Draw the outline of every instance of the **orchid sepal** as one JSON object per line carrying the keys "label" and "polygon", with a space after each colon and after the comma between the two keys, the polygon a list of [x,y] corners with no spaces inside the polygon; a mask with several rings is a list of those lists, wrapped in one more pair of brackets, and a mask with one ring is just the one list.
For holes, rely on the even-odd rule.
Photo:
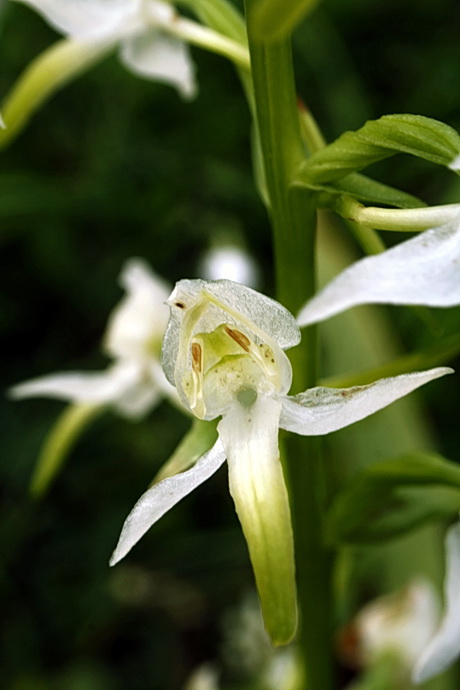
{"label": "orchid sepal", "polygon": [[302,435],[324,435],[348,426],[374,413],[432,380],[454,372],[450,367],[438,367],[430,370],[381,379],[367,385],[340,389],[321,387],[312,388],[295,396],[286,396],[282,398],[283,405],[280,421],[280,428]]}
{"label": "orchid sepal", "polygon": [[428,230],[377,255],[367,257],[356,262],[343,271],[315,296],[301,308],[297,321],[301,327],[322,321],[352,307],[365,304],[424,305],[434,307],[448,307],[460,304],[460,208],[459,214],[446,224]]}
{"label": "orchid sepal", "polygon": [[225,460],[225,453],[221,441],[217,440],[213,447],[199,459],[193,467],[172,477],[167,478],[154,485],[142,495],[126,519],[116,547],[110,560],[110,566],[114,565],[123,558],[156,521],[181,500],[218,470]]}

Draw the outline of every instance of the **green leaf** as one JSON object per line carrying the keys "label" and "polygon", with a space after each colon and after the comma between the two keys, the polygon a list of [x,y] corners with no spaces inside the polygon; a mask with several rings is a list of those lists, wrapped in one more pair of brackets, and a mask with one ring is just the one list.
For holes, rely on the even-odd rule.
{"label": "green leaf", "polygon": [[377,120],[368,121],[363,127],[354,132],[345,132],[335,141],[303,162],[299,169],[298,178],[305,183],[325,183],[342,178],[367,166],[398,153],[407,153],[434,163],[454,168],[460,152],[460,137],[456,131],[444,123],[422,116],[402,114],[384,116]]}
{"label": "green leaf", "polygon": [[259,0],[253,4],[251,12],[251,19],[254,37],[266,41],[281,40],[287,37],[306,14],[312,10],[316,5],[318,0]]}
{"label": "green leaf", "polygon": [[353,544],[377,542],[394,537],[429,520],[447,518],[453,515],[460,507],[460,467],[453,463],[433,454],[419,452],[408,454],[376,463],[361,473],[336,498],[326,517],[326,536],[329,542]]}
{"label": "green leaf", "polygon": [[76,441],[90,423],[106,409],[103,405],[75,404],[67,407],[58,419],[47,436],[43,445],[30,482],[30,493],[36,498],[41,497],[46,491],[59,472],[65,460]]}
{"label": "green leaf", "polygon": [[309,173],[302,173],[296,176],[293,186],[298,187],[305,187],[312,190],[325,192],[329,194],[337,195],[348,194],[363,202],[383,204],[393,206],[400,208],[412,208],[425,206],[424,202],[412,195],[374,180],[364,175],[357,173],[352,173],[332,182],[320,184],[316,182],[312,182],[309,177]]}

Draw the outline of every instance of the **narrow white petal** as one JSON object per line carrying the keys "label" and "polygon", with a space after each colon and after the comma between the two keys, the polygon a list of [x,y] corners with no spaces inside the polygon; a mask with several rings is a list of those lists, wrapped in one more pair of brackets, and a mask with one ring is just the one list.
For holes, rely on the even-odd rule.
{"label": "narrow white petal", "polygon": [[166,328],[169,315],[169,309],[164,303],[169,295],[170,289],[166,282],[156,275],[142,259],[130,259],[123,268],[120,278],[120,283],[127,293],[111,314],[109,320],[105,337],[104,347],[106,352],[113,357],[135,358],[142,359],[154,356],[156,350],[159,355],[162,339]]}
{"label": "narrow white petal", "polygon": [[460,522],[456,524],[448,530],[445,544],[446,554],[445,603],[445,613],[439,629],[426,648],[416,665],[413,672],[413,682],[419,684],[440,673],[453,663],[460,654]]}
{"label": "narrow white petal", "polygon": [[187,45],[181,40],[154,29],[151,29],[126,39],[122,43],[121,58],[125,65],[136,74],[150,79],[156,80],[170,84],[176,88],[184,99],[192,99],[196,94],[196,85],[194,75],[195,70]]}
{"label": "narrow white petal", "polygon": [[144,493],[136,504],[124,523],[118,543],[110,561],[110,566],[114,565],[124,557],[156,521],[160,519],[163,515],[198,486],[215,473],[225,460],[225,452],[219,439],[212,448],[200,458],[192,468],[175,476],[167,478],[155,485]]}
{"label": "narrow white petal", "polygon": [[279,427],[301,435],[323,435],[345,427],[370,415],[432,380],[454,371],[450,368],[442,367],[429,370],[382,379],[368,385],[342,389],[337,389],[321,387],[313,388],[295,396],[286,396],[281,398],[283,406]]}
{"label": "narrow white petal", "polygon": [[82,403],[108,403],[117,402],[127,389],[136,384],[139,376],[139,371],[136,364],[127,363],[115,366],[102,373],[80,373],[76,372],[62,373],[46,376],[21,383],[10,389],[10,396],[16,399],[22,399],[32,397],[48,397]]}
{"label": "narrow white petal", "polygon": [[105,40],[112,37],[115,41],[129,29],[131,30],[137,25],[136,18],[139,4],[138,0],[19,0],[37,11],[57,30],[74,38],[89,40]]}
{"label": "narrow white petal", "polygon": [[353,264],[340,274],[303,307],[298,316],[298,323],[303,326],[324,320],[351,307],[363,304],[380,303],[407,305],[425,305],[435,307],[447,307],[460,304],[460,217],[445,225],[429,230],[378,255],[365,258]]}
{"label": "narrow white petal", "polygon": [[267,630],[275,644],[285,644],[293,636],[296,625],[296,602],[294,568],[293,541],[288,497],[278,451],[278,426],[281,404],[276,400],[259,396],[255,403],[247,407],[237,403],[223,418],[217,428],[228,457],[230,490],[247,543],[256,581]]}

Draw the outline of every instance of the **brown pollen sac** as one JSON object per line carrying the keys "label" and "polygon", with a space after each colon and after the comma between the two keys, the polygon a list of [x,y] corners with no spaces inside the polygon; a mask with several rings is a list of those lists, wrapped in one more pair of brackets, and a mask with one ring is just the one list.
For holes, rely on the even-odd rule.
{"label": "brown pollen sac", "polygon": [[175,306],[181,309],[185,309],[185,305],[186,306],[183,302],[181,302],[178,301],[174,303],[174,307]]}
{"label": "brown pollen sac", "polygon": [[251,351],[250,350],[250,342],[249,338],[238,330],[230,328],[229,326],[225,326],[225,331],[238,345],[247,352]]}
{"label": "brown pollen sac", "polygon": [[195,342],[191,344],[192,364],[193,371],[197,373],[201,373],[202,351],[201,345]]}

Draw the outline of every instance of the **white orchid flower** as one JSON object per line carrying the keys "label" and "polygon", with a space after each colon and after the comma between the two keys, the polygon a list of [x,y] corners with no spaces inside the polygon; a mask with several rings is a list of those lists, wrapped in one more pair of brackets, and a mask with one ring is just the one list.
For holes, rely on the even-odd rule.
{"label": "white orchid flower", "polygon": [[352,637],[356,640],[357,648],[353,653],[358,664],[365,668],[371,667],[378,663],[380,659],[391,655],[394,665],[398,664],[400,671],[408,675],[411,669],[435,631],[439,615],[439,605],[434,588],[427,580],[420,579],[413,582],[402,590],[376,599],[365,606],[352,622]]}
{"label": "white orchid flower", "polygon": [[106,371],[95,373],[74,372],[53,374],[16,385],[10,391],[11,396],[16,399],[40,396],[69,400],[76,403],[113,406],[120,414],[129,418],[141,417],[167,394],[177,400],[176,390],[166,381],[159,359],[161,344],[168,318],[168,308],[164,303],[169,293],[168,285],[150,271],[147,265],[139,259],[130,259],[121,272],[120,283],[127,293],[110,317],[104,343],[104,349],[115,361]]}
{"label": "white orchid flower", "polygon": [[94,50],[94,46],[110,49],[119,46],[120,57],[125,66],[134,73],[149,79],[165,82],[175,87],[183,98],[190,99],[196,94],[195,71],[187,43],[190,42],[226,56],[247,68],[249,64],[247,49],[222,35],[192,20],[179,16],[171,3],[166,0],[17,0],[34,8],[56,29],[75,41],[88,45],[88,50]]}
{"label": "white orchid flower", "polygon": [[445,543],[446,557],[446,571],[444,588],[445,612],[438,630],[429,642],[415,665],[412,678],[414,683],[418,684],[424,682],[448,668],[460,655],[460,523],[457,523],[448,530]]}
{"label": "white orchid flower", "polygon": [[354,306],[375,303],[383,303],[399,305],[424,305],[434,307],[449,307],[460,304],[460,206],[456,214],[446,223],[428,230],[377,255],[364,258],[356,262],[342,272],[304,306],[297,317],[299,325],[304,326],[324,320]]}
{"label": "white orchid flower", "polygon": [[198,418],[208,421],[220,417],[217,443],[188,470],[160,482],[144,493],[126,520],[117,546],[111,560],[111,565],[117,563],[161,516],[215,472],[228,459],[230,489],[249,549],[267,629],[275,644],[285,644],[295,633],[296,615],[293,544],[288,497],[279,457],[278,428],[304,435],[321,435],[334,431],[366,417],[431,380],[450,372],[446,367],[377,381],[369,385],[346,389],[315,388],[294,396],[287,395],[292,379],[291,365],[283,350],[298,344],[300,333],[294,317],[278,303],[242,285],[228,281],[181,280],[168,300],[172,312],[163,343],[163,367],[169,381],[175,386],[184,405]]}

